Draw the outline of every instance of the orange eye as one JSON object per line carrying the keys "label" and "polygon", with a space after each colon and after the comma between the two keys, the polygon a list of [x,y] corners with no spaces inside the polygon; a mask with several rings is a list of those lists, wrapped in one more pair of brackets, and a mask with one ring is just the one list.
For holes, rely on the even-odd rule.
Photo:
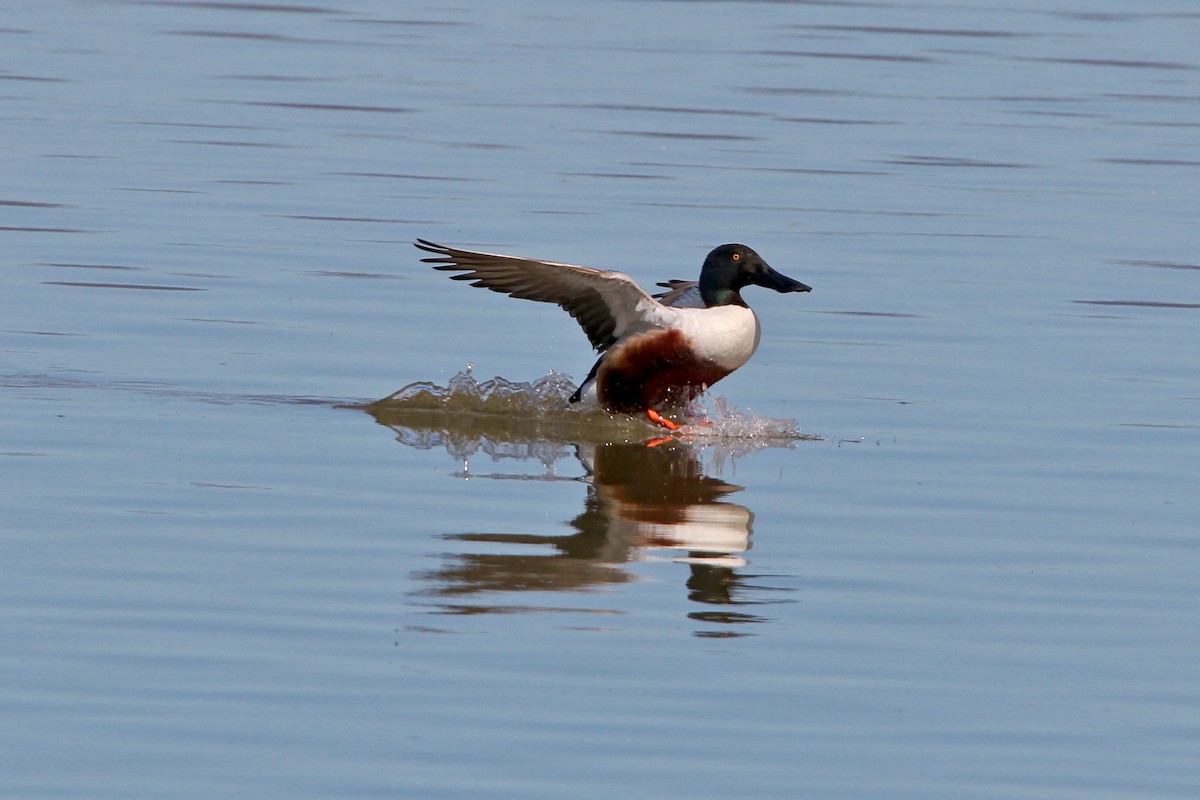
{"label": "orange eye", "polygon": [[733,261],[740,261],[742,256],[738,253],[734,253],[731,257]]}

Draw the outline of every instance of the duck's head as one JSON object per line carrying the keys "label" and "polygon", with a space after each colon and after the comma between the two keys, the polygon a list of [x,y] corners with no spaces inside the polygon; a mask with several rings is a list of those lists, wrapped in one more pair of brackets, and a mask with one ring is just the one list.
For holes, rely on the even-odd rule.
{"label": "duck's head", "polygon": [[711,251],[704,262],[699,282],[700,295],[707,307],[735,304],[745,305],[739,291],[750,283],[782,292],[811,292],[811,287],[784,275],[773,269],[750,247],[740,244],[724,244]]}

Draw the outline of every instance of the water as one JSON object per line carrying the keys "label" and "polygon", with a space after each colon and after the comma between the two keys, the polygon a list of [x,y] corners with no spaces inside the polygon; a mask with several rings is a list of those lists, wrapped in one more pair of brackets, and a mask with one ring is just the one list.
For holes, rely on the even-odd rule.
{"label": "water", "polygon": [[[1002,6],[918,4],[635,3],[485,5],[85,3],[9,8],[0,27],[0,134],[6,157],[0,189],[0,547],[0,794],[15,797],[540,797],[585,796],[1192,798],[1200,779],[1197,611],[1198,169],[1200,15],[1186,4]],[[467,289],[420,265],[414,238],[629,271],[641,284],[693,276],[713,245],[743,240],[781,271],[815,287],[810,296],[747,290],[765,330],[756,358],[718,386],[708,414],[725,428],[664,441],[646,424],[544,408],[593,363],[584,336],[560,310]],[[417,381],[444,388],[471,362],[473,380],[507,379],[520,408],[391,409],[371,403]]]}

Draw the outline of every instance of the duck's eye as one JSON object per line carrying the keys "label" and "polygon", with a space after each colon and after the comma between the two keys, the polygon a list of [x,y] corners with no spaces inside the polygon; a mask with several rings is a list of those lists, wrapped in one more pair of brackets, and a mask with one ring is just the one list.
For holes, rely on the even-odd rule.
{"label": "duck's eye", "polygon": [[740,261],[742,257],[740,253],[736,253],[732,254],[731,259],[735,262],[736,262]]}

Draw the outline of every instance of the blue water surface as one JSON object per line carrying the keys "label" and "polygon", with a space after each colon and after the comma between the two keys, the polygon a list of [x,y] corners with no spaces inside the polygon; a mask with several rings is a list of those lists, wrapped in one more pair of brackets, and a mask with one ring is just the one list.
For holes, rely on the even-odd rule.
{"label": "blue water surface", "polygon": [[[0,795],[15,797],[632,797],[1191,798],[1200,784],[1198,406],[1200,101],[1199,12],[1180,2],[1008,5],[610,2],[525,2],[501,4],[90,2],[10,7],[0,25],[0,475]],[[741,240],[815,291],[802,296],[747,289],[764,329],[756,357],[713,389],[720,424],[751,422],[773,436],[658,439],[647,425],[549,412],[487,408],[367,405],[417,381],[443,390],[470,365],[472,380],[581,380],[594,356],[566,313],[454,284],[420,263],[413,239],[624,270],[643,284],[694,276],[712,246]]]}

